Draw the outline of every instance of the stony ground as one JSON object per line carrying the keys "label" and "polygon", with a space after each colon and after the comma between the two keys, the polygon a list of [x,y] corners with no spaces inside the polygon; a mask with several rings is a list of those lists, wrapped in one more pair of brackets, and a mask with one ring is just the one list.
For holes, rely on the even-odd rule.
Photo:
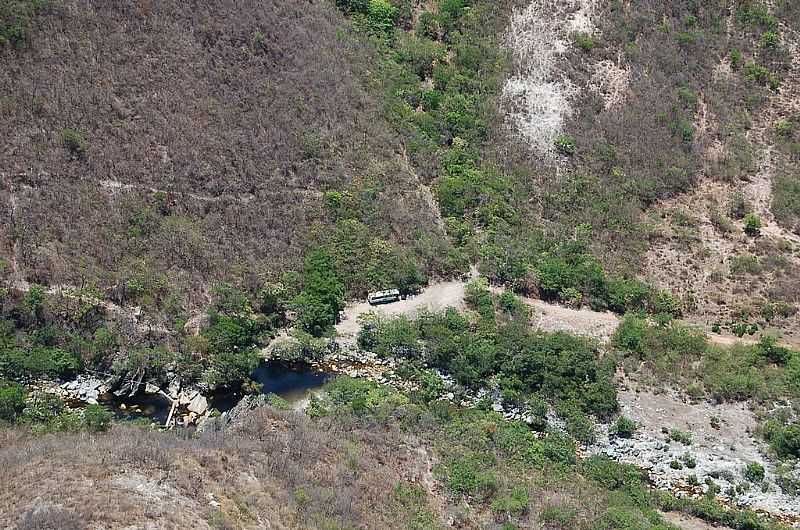
{"label": "stony ground", "polygon": [[[775,483],[776,470],[772,461],[764,455],[765,445],[753,435],[757,423],[753,412],[743,403],[730,404],[690,403],[681,398],[677,392],[657,394],[649,391],[623,387],[618,393],[622,414],[636,421],[639,426],[631,440],[609,436],[607,426],[600,426],[598,441],[590,450],[597,453],[604,453],[619,461],[634,464],[647,470],[658,488],[682,491],[686,494],[700,494],[707,490],[706,478],[710,478],[722,488],[721,498],[729,503],[785,517],[789,522],[800,522],[800,499],[782,493]],[[763,465],[766,471],[766,492],[759,485],[749,484],[749,491],[739,495],[729,495],[725,492],[732,486],[747,483],[742,474],[746,465],[752,461]],[[688,445],[670,439],[667,433],[674,429],[690,434],[692,439]],[[670,464],[675,461],[681,462],[681,469],[674,469]],[[692,485],[689,479],[694,474],[700,485]],[[689,467],[687,455],[696,462],[694,467]],[[795,475],[800,477],[800,468],[795,468]]]}

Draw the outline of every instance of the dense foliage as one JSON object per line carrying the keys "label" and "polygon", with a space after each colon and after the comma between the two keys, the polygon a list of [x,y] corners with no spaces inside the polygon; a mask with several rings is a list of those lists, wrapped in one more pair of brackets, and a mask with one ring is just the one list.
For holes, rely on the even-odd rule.
{"label": "dense foliage", "polygon": [[[644,472],[630,465],[619,464],[601,455],[578,460],[574,441],[567,436],[551,431],[539,436],[525,424],[507,421],[494,412],[459,408],[443,400],[413,399],[371,382],[343,377],[328,384],[322,394],[312,400],[311,413],[320,421],[329,420],[350,424],[395,427],[431,444],[440,463],[434,471],[451,503],[463,503],[477,510],[490,510],[495,521],[504,523],[506,528],[525,528],[544,523],[548,529],[669,530],[675,528],[664,521],[658,511],[681,511],[731,528],[757,530],[776,530],[784,528],[765,520],[752,511],[726,509],[713,499],[713,491],[699,499],[681,499],[651,490]],[[418,514],[419,502],[406,506]],[[424,496],[425,492],[416,492],[415,497]],[[410,491],[403,491],[404,497],[412,495]],[[421,528],[436,527],[432,519],[430,525]]]}
{"label": "dense foliage", "polygon": [[680,382],[687,385],[688,392],[698,398],[706,395],[718,401],[742,401],[752,399],[767,401],[782,397],[796,397],[800,391],[800,353],[778,345],[775,338],[766,335],[755,345],[740,344],[728,347],[712,346],[703,332],[695,328],[671,319],[651,320],[640,314],[627,314],[615,334],[611,344],[623,355],[624,365],[637,372],[644,372],[652,377],[654,382]]}
{"label": "dense foliage", "polygon": [[617,410],[616,392],[611,382],[614,366],[600,361],[596,344],[589,340],[562,333],[540,333],[529,330],[526,310],[509,295],[496,299],[484,285],[475,282],[468,287],[467,300],[477,314],[474,318],[451,309],[438,313],[423,314],[413,321],[404,317],[369,319],[358,338],[359,347],[380,354],[408,360],[451,374],[457,383],[472,389],[484,387],[492,380],[497,384],[504,400],[512,404],[536,401],[540,395],[552,401],[565,404],[565,417],[580,411],[606,416]]}

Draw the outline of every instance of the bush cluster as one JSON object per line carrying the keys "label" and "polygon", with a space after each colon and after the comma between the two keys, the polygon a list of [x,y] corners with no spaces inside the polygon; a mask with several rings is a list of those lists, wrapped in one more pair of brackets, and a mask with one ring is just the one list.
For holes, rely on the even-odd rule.
{"label": "bush cluster", "polygon": [[478,321],[472,324],[468,317],[452,309],[439,313],[426,313],[412,321],[405,318],[369,318],[358,337],[359,346],[382,355],[418,361],[452,375],[459,384],[478,389],[495,376],[500,382],[501,393],[508,399],[523,401],[534,395],[543,395],[552,400],[576,405],[564,407],[564,416],[572,419],[577,433],[588,440],[591,431],[583,427],[582,413],[587,412],[607,416],[617,409],[616,392],[611,381],[614,367],[598,361],[597,346],[592,341],[562,333],[548,334],[531,332],[524,314],[504,322],[497,313],[496,301],[488,289],[480,283],[472,283],[467,290],[467,302],[478,314]]}

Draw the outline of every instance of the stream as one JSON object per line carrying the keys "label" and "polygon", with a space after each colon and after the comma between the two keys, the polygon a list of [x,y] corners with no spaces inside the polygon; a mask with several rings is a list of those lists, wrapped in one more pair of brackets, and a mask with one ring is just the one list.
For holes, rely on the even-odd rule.
{"label": "stream", "polygon": [[[333,377],[333,374],[316,370],[303,363],[291,364],[274,361],[265,361],[250,375],[251,379],[260,384],[262,394],[275,394],[292,404],[300,402],[309,397],[313,391],[320,388]],[[147,394],[141,392],[132,397],[119,398],[111,394],[102,395],[99,401],[114,414],[115,419],[122,421],[132,421],[144,418],[163,425],[167,420],[171,407],[171,401],[161,394]],[[208,397],[210,408],[223,412],[231,410],[241,399],[243,395],[240,389],[234,390],[220,390]]]}

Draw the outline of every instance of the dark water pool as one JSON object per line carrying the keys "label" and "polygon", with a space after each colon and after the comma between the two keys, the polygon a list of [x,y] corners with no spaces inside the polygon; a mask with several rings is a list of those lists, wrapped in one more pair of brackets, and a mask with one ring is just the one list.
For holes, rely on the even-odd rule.
{"label": "dark water pool", "polygon": [[[331,378],[332,374],[313,370],[308,365],[302,364],[291,364],[271,361],[263,363],[251,374],[251,378],[262,386],[261,392],[265,394],[275,394],[292,403],[300,401],[309,396],[312,391],[321,387]],[[211,406],[221,411],[227,411],[234,407],[242,397],[241,392],[220,392],[212,397]]]}
{"label": "dark water pool", "polygon": [[145,418],[163,425],[167,419],[171,408],[171,404],[170,400],[163,396],[158,394],[148,394],[140,393],[132,397],[120,398],[110,394],[105,396],[101,396],[99,402],[111,411],[114,415],[115,419],[123,421],[131,421]]}
{"label": "dark water pool", "polygon": [[[316,371],[304,364],[289,364],[277,362],[262,362],[250,377],[262,386],[262,394],[275,394],[292,403],[298,402],[309,396],[310,392],[321,387],[331,378],[332,374]],[[112,412],[117,420],[126,421],[145,419],[164,425],[171,409],[171,401],[162,395],[140,393],[132,397],[119,398],[110,394],[101,397],[100,402]],[[222,412],[232,409],[242,397],[241,391],[228,391],[218,391],[208,399],[210,406]]]}

